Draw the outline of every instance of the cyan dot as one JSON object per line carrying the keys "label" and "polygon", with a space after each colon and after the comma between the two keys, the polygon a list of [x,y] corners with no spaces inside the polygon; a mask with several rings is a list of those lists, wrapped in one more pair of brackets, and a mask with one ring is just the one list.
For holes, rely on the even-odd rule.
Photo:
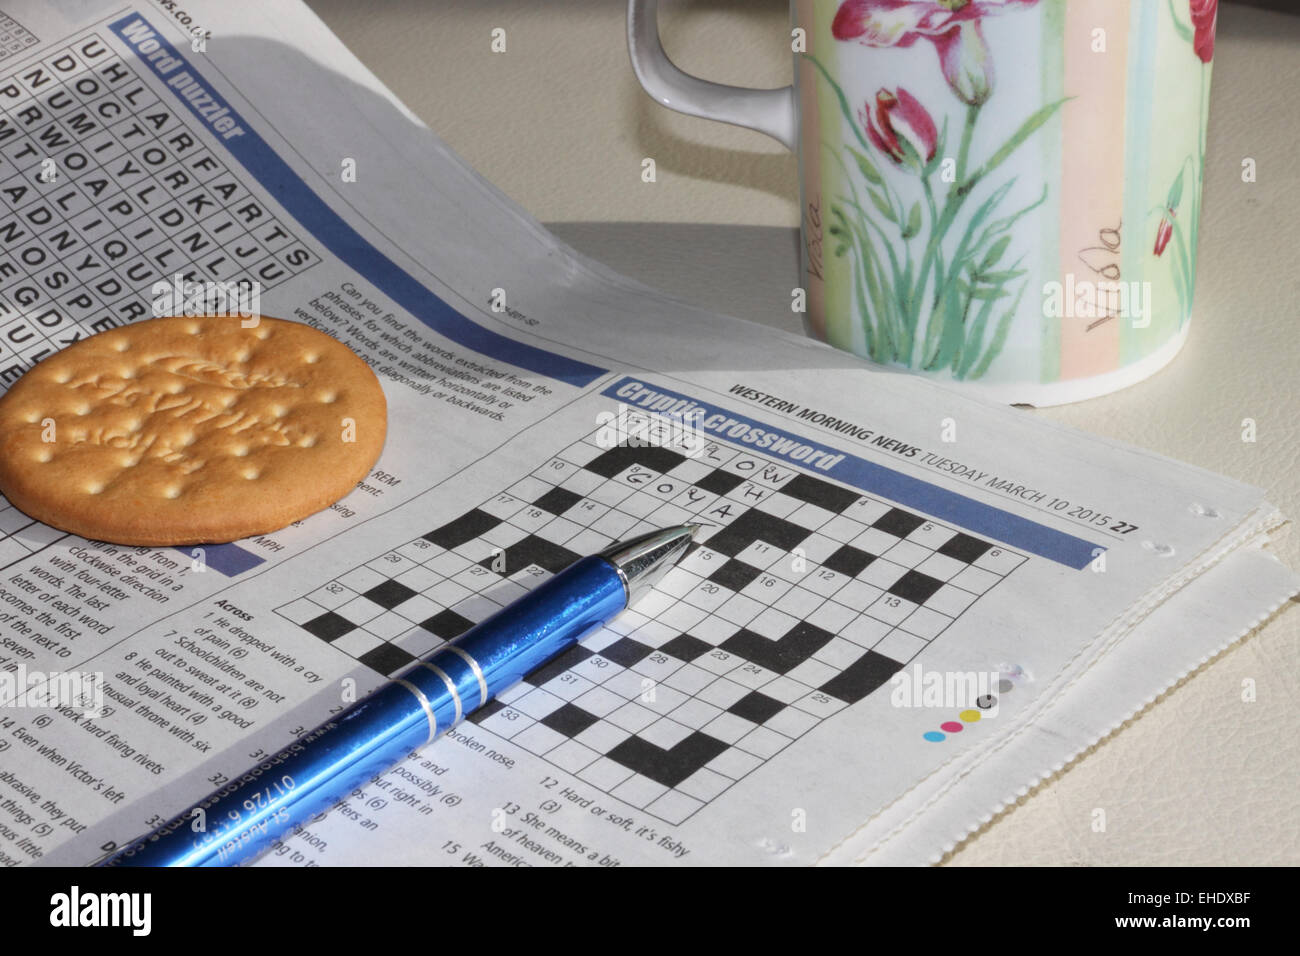
{"label": "cyan dot", "polygon": [[924,739],[930,742],[941,742],[945,740],[947,736],[943,733],[938,731],[930,731],[923,734]]}

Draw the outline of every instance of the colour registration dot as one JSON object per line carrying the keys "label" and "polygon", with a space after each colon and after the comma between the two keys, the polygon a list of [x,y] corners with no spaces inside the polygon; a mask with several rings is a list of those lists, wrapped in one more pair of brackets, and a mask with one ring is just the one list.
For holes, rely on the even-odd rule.
{"label": "colour registration dot", "polygon": [[959,716],[961,720],[967,723],[971,723],[979,721],[981,717],[979,710],[969,709],[960,713]]}
{"label": "colour registration dot", "polygon": [[946,734],[936,731],[929,731],[923,734],[924,739],[930,742],[941,742],[946,738]]}
{"label": "colour registration dot", "polygon": [[949,721],[940,725],[942,730],[948,733],[956,733],[963,730],[963,726],[961,723],[954,721]]}

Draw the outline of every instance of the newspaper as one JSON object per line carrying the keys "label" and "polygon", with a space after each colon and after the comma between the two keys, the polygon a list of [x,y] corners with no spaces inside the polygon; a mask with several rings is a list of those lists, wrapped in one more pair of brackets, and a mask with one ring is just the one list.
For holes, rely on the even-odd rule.
{"label": "newspaper", "polygon": [[463,164],[305,9],[293,3],[6,3],[0,22],[0,378],[6,386],[50,352],[105,328],[222,299],[322,329],[353,347],[381,377],[389,403],[388,443],[373,472],[338,504],[276,533],[218,546],[150,550],[86,541],[0,508],[0,863],[90,863],[257,766],[270,767],[279,749],[576,557],[643,530],[690,520],[703,525],[700,544],[653,593],[612,624],[275,847],[261,865],[398,863],[522,866],[761,863],[927,860],[1297,590],[1295,577],[1259,547],[1282,519],[1255,488],[869,366],[823,345],[706,312],[621,278],[571,252]]}

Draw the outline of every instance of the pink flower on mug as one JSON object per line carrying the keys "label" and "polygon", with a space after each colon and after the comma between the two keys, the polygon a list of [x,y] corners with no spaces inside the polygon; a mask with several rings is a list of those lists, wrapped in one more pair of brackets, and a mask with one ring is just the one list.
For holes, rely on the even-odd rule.
{"label": "pink flower on mug", "polygon": [[937,148],[938,132],[931,115],[919,101],[900,86],[896,91],[881,89],[877,94],[874,107],[869,103],[858,113],[871,142],[897,164],[918,168],[933,159]]}
{"label": "pink flower on mug", "polygon": [[[981,18],[1009,10],[1034,6],[1039,0],[845,0],[838,9],[832,24],[832,34],[838,40],[855,40],[869,47],[910,47],[920,37],[935,45],[945,79],[959,99],[972,106],[982,105],[992,93],[994,70],[991,52],[981,30]],[[1190,0],[1194,5],[1200,0]]]}
{"label": "pink flower on mug", "polygon": [[1183,194],[1185,170],[1180,170],[1179,174],[1172,184],[1166,199],[1165,210],[1157,229],[1154,251],[1155,256],[1161,256],[1173,235],[1173,223]]}
{"label": "pink flower on mug", "polygon": [[1189,0],[1189,11],[1194,32],[1193,45],[1195,52],[1203,63],[1210,63],[1213,59],[1218,0]]}
{"label": "pink flower on mug", "polygon": [[1161,219],[1157,230],[1154,249],[1154,255],[1157,257],[1161,256],[1168,244],[1173,234],[1173,227],[1172,220],[1174,216],[1174,212],[1166,209],[1166,213]]}

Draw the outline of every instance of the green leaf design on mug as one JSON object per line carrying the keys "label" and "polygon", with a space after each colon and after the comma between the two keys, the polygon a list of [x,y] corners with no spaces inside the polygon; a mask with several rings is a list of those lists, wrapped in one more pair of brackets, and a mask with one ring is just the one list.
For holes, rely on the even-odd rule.
{"label": "green leaf design on mug", "polygon": [[[941,178],[949,117],[936,126],[925,104],[906,91],[881,90],[874,102],[887,116],[855,115],[843,90],[815,55],[804,53],[833,92],[855,141],[833,156],[843,170],[846,193],[833,198],[830,233],[841,240],[834,253],[848,262],[854,308],[869,358],[930,371],[946,369],[958,380],[980,378],[1003,349],[1029,281],[1020,260],[1003,267],[1016,241],[1015,224],[1047,200],[1046,184],[1037,200],[1001,216],[997,215],[1017,179],[1013,177],[985,194],[982,184],[1056,115],[1068,97],[1039,107],[980,163],[970,156],[983,101],[963,106],[955,183]],[[973,213],[962,214],[972,195],[978,203]],[[882,222],[898,227],[887,233]]]}

